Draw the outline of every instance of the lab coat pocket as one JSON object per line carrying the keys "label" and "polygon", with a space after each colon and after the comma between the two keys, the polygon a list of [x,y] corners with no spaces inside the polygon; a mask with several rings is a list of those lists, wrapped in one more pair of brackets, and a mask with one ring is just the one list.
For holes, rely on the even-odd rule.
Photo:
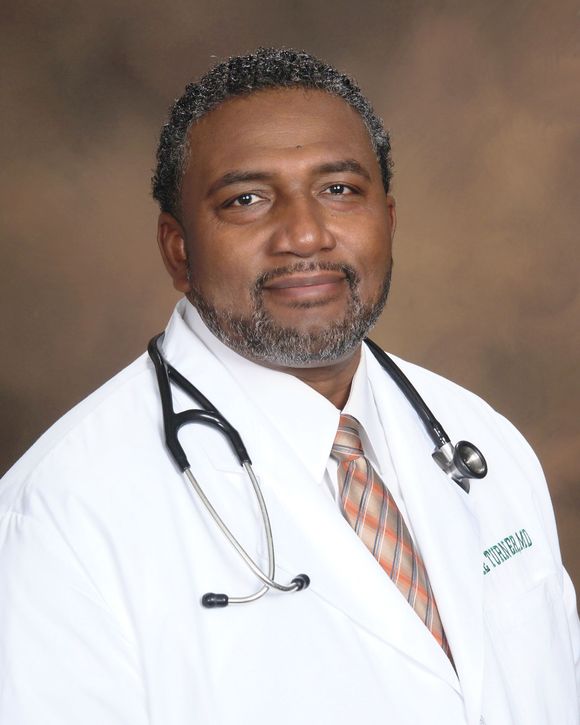
{"label": "lab coat pocket", "polygon": [[526,636],[530,626],[534,626],[534,622],[538,624],[540,620],[546,619],[546,613],[550,612],[551,592],[551,583],[552,575],[534,584],[528,591],[516,591],[510,596],[505,596],[486,607],[484,615],[487,622],[498,631],[506,631],[510,637],[514,633]]}
{"label": "lab coat pocket", "polygon": [[[574,685],[567,673],[562,671],[563,664],[570,660],[569,639],[558,577],[554,571],[527,590],[515,589],[511,595],[499,598],[485,608],[484,617],[487,636],[486,686],[494,690],[501,684],[509,701],[509,708],[513,719],[509,722],[544,725],[560,725],[576,722],[572,709],[574,700]],[[485,712],[486,720],[503,723],[505,716],[497,698],[486,698],[490,707],[498,707],[498,712]]]}

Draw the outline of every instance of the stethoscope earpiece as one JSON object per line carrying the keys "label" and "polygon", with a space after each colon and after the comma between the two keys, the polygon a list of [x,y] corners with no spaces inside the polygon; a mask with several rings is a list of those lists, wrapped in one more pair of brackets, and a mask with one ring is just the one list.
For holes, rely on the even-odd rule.
{"label": "stethoscope earpiece", "polygon": [[[228,594],[208,592],[202,596],[201,602],[203,607],[210,609],[217,608],[224,608],[230,604]],[[310,585],[310,578],[305,574],[299,574],[292,580],[290,590],[293,591],[301,591]]]}
{"label": "stethoscope earpiece", "polygon": [[201,601],[203,607],[211,609],[212,608],[222,608],[227,606],[229,602],[229,598],[228,595],[219,593],[210,593],[203,594]]}
{"label": "stethoscope earpiece", "polygon": [[308,575],[304,574],[298,574],[292,581],[293,584],[296,584],[296,588],[295,591],[301,591],[307,588],[310,584],[310,579]]}

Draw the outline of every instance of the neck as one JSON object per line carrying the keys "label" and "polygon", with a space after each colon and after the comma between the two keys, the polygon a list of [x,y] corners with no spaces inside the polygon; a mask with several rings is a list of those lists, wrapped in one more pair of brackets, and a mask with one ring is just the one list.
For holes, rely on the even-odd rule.
{"label": "neck", "polygon": [[303,368],[289,368],[272,366],[272,368],[291,374],[315,390],[326,398],[341,411],[344,407],[348,399],[353,378],[360,360],[361,350],[360,346],[350,356],[337,362],[322,366]]}

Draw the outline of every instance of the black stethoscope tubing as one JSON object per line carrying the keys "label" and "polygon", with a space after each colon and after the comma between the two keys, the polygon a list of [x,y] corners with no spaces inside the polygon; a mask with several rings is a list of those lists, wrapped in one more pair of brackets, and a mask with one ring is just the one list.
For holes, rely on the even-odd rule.
{"label": "black stethoscope tubing", "polygon": [[[287,592],[300,590],[308,587],[310,580],[306,574],[298,574],[288,586],[274,581],[274,556],[272,535],[267,509],[246,448],[238,432],[211,402],[187,379],[164,358],[159,348],[164,332],[151,339],[148,345],[148,353],[154,365],[160,394],[166,445],[177,466],[184,473],[216,523],[253,572],[263,583],[261,589],[251,595],[235,598],[222,594],[207,593],[202,598],[202,604],[206,607],[222,607],[230,603],[243,603],[257,600],[272,588]],[[178,437],[179,429],[187,423],[198,423],[214,427],[227,437],[240,464],[245,470],[251,482],[259,504],[265,529],[268,547],[268,574],[264,573],[240,545],[211,504],[190,470],[190,464]],[[387,354],[375,343],[367,338],[365,342],[381,366],[395,382],[418,415],[435,446],[432,456],[440,468],[468,494],[470,487],[469,479],[482,479],[487,473],[487,464],[483,455],[474,445],[466,441],[459,441],[454,447],[446,432],[407,377]],[[190,409],[175,413],[171,389],[172,382],[198,403],[200,409]]]}
{"label": "black stethoscope tubing", "polygon": [[[158,342],[165,334],[161,333],[151,339],[148,345],[148,353],[154,365],[161,399],[164,428],[166,444],[176,463],[182,472],[191,467],[186,454],[178,439],[179,428],[188,423],[200,423],[212,426],[216,428],[227,437],[241,465],[247,462],[251,464],[251,460],[239,433],[210,401],[186,378],[167,361],[163,357],[159,349]],[[174,412],[170,381],[172,381],[200,405],[200,409],[190,409],[178,413]]]}
{"label": "black stethoscope tubing", "polygon": [[395,382],[412,406],[422,421],[435,446],[439,448],[451,442],[443,427],[435,417],[418,392],[411,383],[407,377],[388,355],[374,342],[366,337],[365,342],[379,363]]}

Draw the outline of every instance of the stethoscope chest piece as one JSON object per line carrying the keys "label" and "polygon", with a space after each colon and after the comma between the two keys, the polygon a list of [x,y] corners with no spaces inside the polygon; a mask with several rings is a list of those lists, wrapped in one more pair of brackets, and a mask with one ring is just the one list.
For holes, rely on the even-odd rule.
{"label": "stethoscope chest piece", "polygon": [[455,446],[449,441],[433,452],[432,457],[442,470],[468,494],[470,490],[470,479],[481,479],[485,477],[488,470],[485,458],[475,445],[467,441],[459,441]]}
{"label": "stethoscope chest piece", "polygon": [[487,473],[487,464],[484,456],[474,444],[461,440],[454,446],[441,424],[435,417],[430,409],[401,369],[393,361],[376,343],[367,339],[366,343],[373,354],[386,372],[391,376],[412,406],[424,425],[426,431],[435,445],[435,450],[432,455],[433,459],[446,474],[468,494],[470,490],[470,479],[480,479],[485,477]]}

